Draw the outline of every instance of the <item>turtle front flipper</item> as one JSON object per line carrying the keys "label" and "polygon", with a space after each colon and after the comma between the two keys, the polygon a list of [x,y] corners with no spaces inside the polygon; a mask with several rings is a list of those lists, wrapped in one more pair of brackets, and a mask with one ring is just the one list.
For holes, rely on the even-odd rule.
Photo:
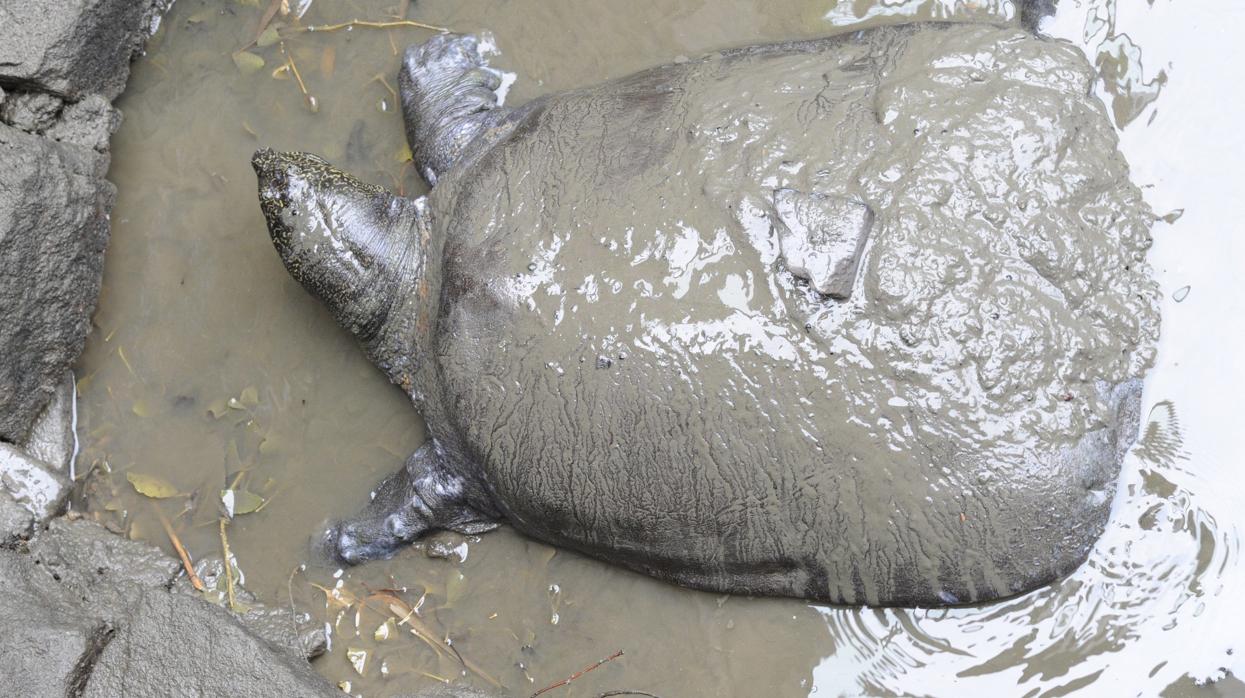
{"label": "turtle front flipper", "polygon": [[408,140],[417,168],[429,185],[434,185],[438,177],[454,165],[467,145],[483,133],[504,124],[510,110],[500,107],[496,91],[501,84],[501,74],[487,66],[476,38],[470,35],[440,34],[421,44],[412,46],[405,52],[399,83]]}
{"label": "turtle front flipper", "polygon": [[346,563],[355,564],[371,559],[389,557],[399,548],[432,530],[440,529],[472,534],[487,531],[498,526],[493,516],[481,513],[470,505],[473,483],[451,472],[446,453],[433,439],[411,455],[402,469],[382,481],[375,490],[369,504],[356,516],[338,523],[327,531],[325,541],[331,553]]}

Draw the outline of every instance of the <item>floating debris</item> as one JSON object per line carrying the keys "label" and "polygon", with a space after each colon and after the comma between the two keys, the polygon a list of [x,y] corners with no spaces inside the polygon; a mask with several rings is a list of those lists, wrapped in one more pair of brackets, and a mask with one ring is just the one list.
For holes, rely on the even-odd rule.
{"label": "floating debris", "polygon": [[1191,286],[1187,285],[1178,289],[1174,292],[1172,297],[1177,303],[1181,302],[1187,298],[1191,290]]}
{"label": "floating debris", "polygon": [[374,634],[374,638],[378,643],[389,639],[396,628],[393,618],[389,618],[377,628]]}
{"label": "floating debris", "polygon": [[368,650],[356,648],[347,648],[346,653],[348,659],[351,665],[360,676],[364,676],[364,674],[369,656]]}

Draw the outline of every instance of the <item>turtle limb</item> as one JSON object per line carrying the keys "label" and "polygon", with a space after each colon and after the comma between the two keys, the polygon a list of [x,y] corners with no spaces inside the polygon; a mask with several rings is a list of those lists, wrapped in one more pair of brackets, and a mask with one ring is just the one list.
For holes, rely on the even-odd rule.
{"label": "turtle limb", "polygon": [[371,502],[358,514],[337,524],[327,531],[326,540],[330,552],[345,563],[354,564],[371,559],[389,557],[399,548],[432,530],[441,529],[473,534],[490,530],[498,525],[496,521],[472,507],[468,502],[470,483],[449,471],[446,454],[433,439],[411,454],[402,469],[383,480],[374,491]]}
{"label": "turtle limb", "polygon": [[434,185],[438,177],[452,167],[468,144],[484,132],[502,124],[510,110],[500,106],[495,91],[501,84],[501,75],[488,66],[480,51],[477,38],[469,35],[441,34],[408,49],[404,56],[399,82],[408,140],[416,166],[429,185]]}

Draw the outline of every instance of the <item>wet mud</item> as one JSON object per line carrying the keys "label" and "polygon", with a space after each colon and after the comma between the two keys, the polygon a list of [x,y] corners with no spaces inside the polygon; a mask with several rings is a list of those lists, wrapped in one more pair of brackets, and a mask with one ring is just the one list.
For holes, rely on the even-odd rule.
{"label": "wet mud", "polygon": [[[1213,407],[1225,377],[1194,358],[1202,336],[1226,345],[1240,340],[1240,325],[1217,321],[1234,299],[1222,245],[1232,214],[1225,168],[1207,170],[1173,151],[1174,141],[1214,163],[1215,136],[1240,149],[1233,128],[1206,113],[1219,97],[1217,82],[1199,74],[1213,64],[1209,42],[1167,30],[1181,19],[1202,28],[1219,21],[1215,11],[1162,3],[1087,3],[1062,9],[1050,29],[1087,50],[1136,180],[1159,216],[1183,207],[1185,216],[1156,226],[1152,258],[1163,294],[1165,331],[1143,403],[1141,441],[1124,462],[1116,510],[1085,565],[1060,584],[993,606],[934,611],[832,608],[791,601],[729,597],[681,589],[501,530],[476,538],[444,534],[387,560],[343,571],[311,556],[309,539],[326,521],[355,511],[372,487],[425,439],[409,400],[368,363],[349,335],[287,275],[264,233],[248,162],[258,145],[316,151],[375,184],[411,195],[424,191],[408,160],[393,84],[402,47],[427,36],[412,28],[303,34],[285,43],[317,108],[312,112],[276,45],[250,48],[265,65],[230,55],[255,39],[262,8],[182,0],[168,16],[121,101],[127,119],[114,139],[111,177],[119,187],[101,305],[79,374],[83,452],[77,463],[90,497],[75,505],[136,537],[168,545],[153,504],[170,516],[194,556],[220,555],[220,490],[243,502],[228,530],[238,581],[266,602],[287,602],[327,624],[333,645],[315,667],[357,695],[389,695],[449,680],[528,695],[622,649],[624,654],[560,689],[566,696],[629,688],[665,695],[947,694],[967,688],[1040,694],[1122,687],[1131,693],[1191,695],[1234,687],[1197,688],[1192,679],[1216,678],[1237,659],[1229,626],[1240,610],[1239,525],[1229,493],[1242,483],[1231,470],[1223,415]],[[947,14],[939,3],[828,3],[812,12],[806,3],[455,3],[420,2],[410,16],[461,31],[490,31],[500,52],[493,65],[517,74],[508,101],[516,103],[728,46],[819,36],[851,22]],[[454,652],[437,651],[396,623],[385,632],[392,610],[342,601],[393,592],[414,607],[428,633],[452,640]],[[176,495],[154,501],[135,492],[129,473],[167,480]],[[303,23],[342,22],[342,9],[314,3]],[[1122,47],[1125,26],[1131,46],[1154,50],[1163,78],[1140,67],[1138,51]],[[351,16],[383,18],[383,3],[358,3]]]}

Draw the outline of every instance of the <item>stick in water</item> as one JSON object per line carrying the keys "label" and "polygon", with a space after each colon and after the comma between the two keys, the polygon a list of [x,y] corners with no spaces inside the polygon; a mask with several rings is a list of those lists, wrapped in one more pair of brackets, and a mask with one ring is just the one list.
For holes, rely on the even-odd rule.
{"label": "stick in water", "polygon": [[584,668],[578,672],[565,679],[550,685],[536,692],[529,698],[536,698],[541,695],[558,687],[566,685],[601,666],[617,658],[623,656],[624,652],[620,650],[612,655]]}
{"label": "stick in water", "polygon": [[203,592],[206,587],[194,570],[190,557],[176,534],[172,528],[171,524],[167,518],[157,506],[153,504],[155,510],[167,535],[181,560],[183,566],[193,587],[198,591]]}

